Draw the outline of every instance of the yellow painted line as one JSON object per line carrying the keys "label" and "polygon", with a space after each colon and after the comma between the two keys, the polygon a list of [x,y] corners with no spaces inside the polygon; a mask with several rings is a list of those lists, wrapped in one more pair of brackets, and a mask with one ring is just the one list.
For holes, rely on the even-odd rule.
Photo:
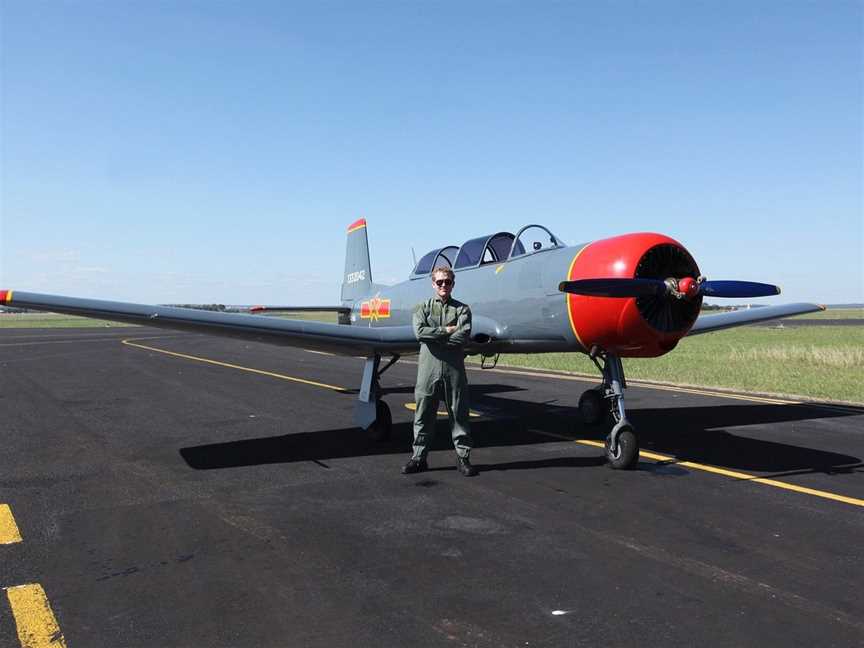
{"label": "yellow painted line", "polygon": [[505,268],[505,264],[501,264],[495,269],[495,273],[496,275],[498,274]]}
{"label": "yellow painted line", "polygon": [[214,365],[248,372],[293,382],[314,386],[331,390],[341,393],[351,393],[351,390],[342,387],[272,372],[242,366],[171,351],[132,342],[126,339],[121,342],[126,345],[172,356]]}
{"label": "yellow painted line", "polygon": [[22,538],[10,508],[8,504],[0,504],[0,544],[11,544],[21,542]]}
{"label": "yellow painted line", "polygon": [[51,648],[66,647],[66,643],[49,603],[43,588],[38,583],[6,588],[7,597],[10,603],[17,628],[18,635],[22,648]]}
{"label": "yellow painted line", "polygon": [[[405,408],[411,411],[416,411],[416,403],[412,402],[403,404]],[[469,417],[473,417],[477,418],[482,416],[481,414],[473,410],[469,410]],[[449,416],[447,412],[439,409],[436,414],[440,417],[445,417]]]}
{"label": "yellow painted line", "polygon": [[[754,482],[782,489],[862,507],[864,507],[864,500],[829,492],[796,485],[755,475],[690,461],[681,461],[671,456],[640,449],[640,457],[668,463],[674,463],[675,465],[720,475],[739,480]],[[605,444],[599,441],[584,439],[578,439],[531,428],[529,431],[542,435],[569,441],[588,446],[600,448],[605,448]]]}

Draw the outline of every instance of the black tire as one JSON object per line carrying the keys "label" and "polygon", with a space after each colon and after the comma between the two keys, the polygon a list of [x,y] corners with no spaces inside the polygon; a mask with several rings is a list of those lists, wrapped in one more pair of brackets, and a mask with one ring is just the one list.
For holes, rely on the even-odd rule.
{"label": "black tire", "polygon": [[610,441],[607,436],[605,447],[608,464],[611,468],[621,470],[629,470],[635,468],[639,459],[639,449],[638,440],[634,431],[630,426],[625,425],[618,433],[616,453],[613,454],[610,449]]}
{"label": "black tire", "polygon": [[386,441],[390,439],[392,428],[392,417],[390,409],[386,402],[379,400],[376,407],[376,420],[368,429],[368,433],[372,441],[378,443]]}
{"label": "black tire", "polygon": [[596,425],[605,419],[607,413],[605,400],[599,390],[595,389],[589,389],[582,394],[579,400],[578,407],[580,415],[584,423],[591,425]]}

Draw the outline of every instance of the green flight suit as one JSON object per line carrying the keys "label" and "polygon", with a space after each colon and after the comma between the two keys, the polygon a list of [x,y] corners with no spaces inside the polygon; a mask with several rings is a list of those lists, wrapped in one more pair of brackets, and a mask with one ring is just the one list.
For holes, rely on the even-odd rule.
{"label": "green flight suit", "polygon": [[[445,304],[436,296],[417,306],[412,317],[415,334],[420,343],[417,383],[415,389],[415,404],[413,459],[424,459],[434,434],[439,403],[442,395],[452,424],[452,439],[457,455],[464,458],[468,457],[473,443],[470,436],[468,384],[464,361],[464,347],[468,341],[471,329],[471,311],[467,305],[450,297]],[[448,334],[444,328],[450,325],[458,326],[454,332]]]}

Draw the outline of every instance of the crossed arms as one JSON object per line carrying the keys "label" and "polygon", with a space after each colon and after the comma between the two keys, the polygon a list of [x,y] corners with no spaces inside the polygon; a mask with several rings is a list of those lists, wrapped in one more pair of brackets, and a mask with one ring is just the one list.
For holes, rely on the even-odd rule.
{"label": "crossed arms", "polygon": [[459,308],[456,324],[447,326],[433,326],[429,324],[426,304],[421,304],[415,309],[413,317],[413,325],[416,338],[422,342],[431,342],[441,344],[448,347],[462,347],[467,343],[471,329],[471,309],[466,305]]}

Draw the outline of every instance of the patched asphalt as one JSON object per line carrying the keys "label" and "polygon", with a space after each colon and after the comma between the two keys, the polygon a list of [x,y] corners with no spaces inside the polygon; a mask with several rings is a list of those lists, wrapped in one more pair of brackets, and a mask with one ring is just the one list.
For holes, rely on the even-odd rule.
{"label": "patched asphalt", "polygon": [[[394,418],[393,439],[375,445],[351,421],[363,360],[201,336],[135,328],[0,330],[0,503],[9,504],[24,541],[0,546],[0,587],[41,583],[69,647],[134,646],[639,646],[650,645],[755,646],[863,645],[864,609],[860,593],[864,557],[864,410],[631,386],[626,403],[645,450],[668,459],[643,459],[634,472],[606,468],[598,442],[605,431],[580,424],[575,404],[590,382],[509,372],[470,371],[478,478],[459,476],[443,418],[429,472],[407,477],[398,473],[410,446],[414,365],[401,361],[382,377]],[[12,610],[0,599],[0,646],[19,647]],[[124,339],[187,357],[124,345]]]}

